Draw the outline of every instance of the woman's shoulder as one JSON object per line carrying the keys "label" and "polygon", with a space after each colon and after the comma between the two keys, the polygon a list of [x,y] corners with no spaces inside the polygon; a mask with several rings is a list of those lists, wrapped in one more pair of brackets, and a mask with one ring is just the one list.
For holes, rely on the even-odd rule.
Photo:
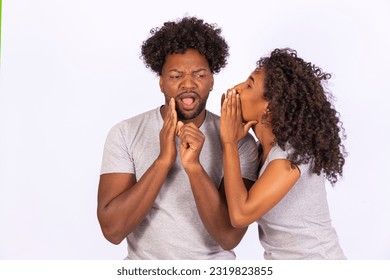
{"label": "woman's shoulder", "polygon": [[[285,147],[283,148],[276,144],[276,145],[272,147],[268,156],[268,162],[278,159],[287,159],[289,158],[289,154],[292,154],[294,150],[292,146],[290,144],[286,143]],[[311,163],[311,161],[307,162],[309,163],[303,163],[298,165],[299,171],[300,169],[301,174],[305,172],[310,169]]]}
{"label": "woman's shoulder", "polygon": [[288,157],[288,150],[283,150],[279,145],[275,144],[271,149],[269,153],[268,157],[270,161],[276,159],[287,159]]}

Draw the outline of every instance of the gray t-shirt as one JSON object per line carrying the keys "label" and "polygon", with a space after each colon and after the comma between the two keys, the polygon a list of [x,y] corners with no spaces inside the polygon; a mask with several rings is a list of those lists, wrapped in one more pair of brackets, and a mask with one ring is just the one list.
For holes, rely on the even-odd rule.
{"label": "gray t-shirt", "polygon": [[[235,255],[233,251],[224,250],[208,233],[200,219],[187,175],[182,166],[179,154],[175,163],[168,175],[152,207],[147,215],[135,230],[127,236],[128,250],[127,259],[234,259]],[[164,123],[160,113],[160,107],[121,122],[112,128],[107,138],[104,150],[101,174],[108,173],[134,173],[138,182],[160,153],[159,133]],[[204,169],[218,188],[223,177],[222,149],[220,135],[219,117],[207,110],[205,120],[200,129],[206,138],[200,156],[200,160]],[[242,176],[253,181],[257,179],[257,146],[252,136],[248,135],[239,144],[239,149],[242,172]],[[179,148],[179,141],[176,137],[177,150]]]}
{"label": "gray t-shirt", "polygon": [[[336,232],[332,226],[329,211],[325,186],[325,179],[322,175],[318,176],[310,170],[310,163],[299,165],[300,177],[296,183],[280,202],[258,220],[260,241],[265,250],[264,255],[264,259],[277,259],[281,260],[296,259],[346,259],[340,246]],[[265,162],[260,171],[260,176],[271,161],[277,159],[287,159],[288,152],[283,150],[278,146],[274,146],[271,150]]]}

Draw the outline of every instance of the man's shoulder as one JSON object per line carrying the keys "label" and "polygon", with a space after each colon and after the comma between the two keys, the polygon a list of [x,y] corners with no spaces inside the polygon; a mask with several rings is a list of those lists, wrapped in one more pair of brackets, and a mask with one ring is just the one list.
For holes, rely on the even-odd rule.
{"label": "man's shoulder", "polygon": [[213,122],[215,121],[219,122],[220,118],[221,117],[216,114],[208,110],[206,110],[206,114],[207,114],[206,120]]}
{"label": "man's shoulder", "polygon": [[123,122],[136,122],[140,120],[146,119],[151,120],[153,120],[153,117],[157,118],[159,112],[159,108],[155,108],[138,114],[127,119],[123,120]]}
{"label": "man's shoulder", "polygon": [[220,122],[220,117],[212,112],[207,110],[206,111],[206,118],[204,124],[204,126],[210,129],[210,127],[212,127],[219,130]]}
{"label": "man's shoulder", "polygon": [[158,116],[158,108],[157,108],[144,112],[140,113],[136,115],[120,121],[113,127],[122,127],[122,128],[144,123],[146,121],[156,121]]}
{"label": "man's shoulder", "polygon": [[207,110],[206,111],[206,117],[204,122],[203,123],[200,128],[202,132],[206,135],[206,133],[209,137],[211,133],[211,136],[219,137],[220,129],[220,117],[217,115]]}

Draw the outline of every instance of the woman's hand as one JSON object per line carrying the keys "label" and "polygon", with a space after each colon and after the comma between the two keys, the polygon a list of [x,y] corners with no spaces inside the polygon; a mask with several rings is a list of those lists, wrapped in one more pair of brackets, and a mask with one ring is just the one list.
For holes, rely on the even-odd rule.
{"label": "woman's hand", "polygon": [[224,144],[231,143],[236,144],[247,134],[249,130],[252,125],[257,124],[257,121],[250,121],[244,125],[242,118],[241,104],[239,95],[235,89],[230,89],[226,94],[222,96],[221,116],[220,123],[220,128],[222,143]]}

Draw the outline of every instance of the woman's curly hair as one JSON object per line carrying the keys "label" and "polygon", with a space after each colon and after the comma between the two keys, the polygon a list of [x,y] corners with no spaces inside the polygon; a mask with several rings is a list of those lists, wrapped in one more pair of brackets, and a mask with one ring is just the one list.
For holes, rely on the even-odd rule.
{"label": "woman's curly hair", "polygon": [[170,54],[183,53],[188,49],[196,49],[207,59],[212,73],[217,74],[227,63],[227,58],[229,55],[229,48],[225,40],[221,35],[221,29],[211,24],[206,23],[201,19],[194,17],[186,17],[176,22],[165,22],[161,28],[155,28],[150,31],[151,37],[144,41],[141,48],[141,55],[144,61],[145,65],[159,75],[161,75],[166,56]]}
{"label": "woman's curly hair", "polygon": [[322,171],[324,175],[333,186],[337,181],[338,176],[342,176],[346,153],[341,141],[345,137],[343,125],[339,118],[339,114],[331,103],[333,95],[325,89],[325,84],[332,75],[298,57],[296,50],[286,49],[275,49],[269,57],[261,58],[257,63],[257,69],[265,69],[264,97],[269,103],[268,108],[271,114],[272,130],[280,147],[285,150],[291,145],[292,151],[288,158],[293,164],[298,165],[313,160],[313,172],[319,175]]}

